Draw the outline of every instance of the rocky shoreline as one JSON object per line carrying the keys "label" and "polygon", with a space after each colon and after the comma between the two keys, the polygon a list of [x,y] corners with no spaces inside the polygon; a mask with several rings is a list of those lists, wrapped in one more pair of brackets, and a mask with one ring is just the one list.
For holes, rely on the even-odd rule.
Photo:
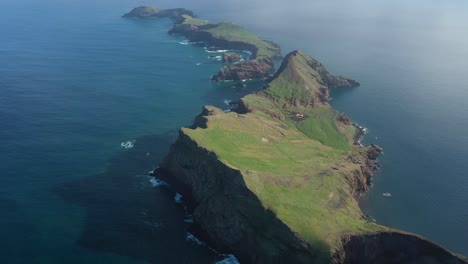
{"label": "rocky shoreline", "polygon": [[[369,189],[371,176],[381,168],[376,158],[384,152],[376,145],[362,146],[361,140],[365,133],[365,129],[353,123],[343,114],[336,113],[328,104],[328,90],[334,88],[348,88],[359,86],[358,82],[348,78],[331,75],[321,63],[297,50],[287,55],[277,73],[272,78],[269,74],[280,51],[276,44],[268,43],[276,49],[271,53],[260,52],[259,47],[250,43],[217,37],[210,30],[221,25],[194,19],[192,13],[184,9],[172,9],[168,11],[140,7],[128,13],[126,17],[166,17],[174,19],[175,24],[169,33],[182,35],[195,42],[202,41],[208,44],[226,49],[249,50],[254,59],[225,66],[213,77],[212,81],[239,81],[245,79],[270,79],[264,89],[240,100],[238,109],[232,113],[226,113],[214,107],[204,107],[191,128],[183,128],[156,175],[173,185],[182,194],[196,222],[190,230],[220,252],[233,252],[242,263],[452,263],[468,263],[465,258],[454,254],[436,244],[416,235],[378,225],[368,221],[357,206],[356,198]],[[224,152],[225,146],[233,143],[225,138],[217,139],[210,131],[221,131],[226,137],[243,130],[241,139],[258,135],[255,125],[264,134],[260,142],[246,144],[243,149],[257,143],[260,149],[265,146],[271,152],[255,153],[249,159],[265,155],[278,150],[269,147],[269,143],[285,141],[286,146],[293,146],[293,153],[283,155],[284,160],[291,159],[291,155],[317,148],[321,151],[303,156],[308,158],[312,156],[324,161],[315,165],[321,169],[311,175],[280,175],[241,157],[249,154],[246,150],[236,148],[244,142],[234,142],[233,149],[239,152],[239,156],[232,156],[233,151]],[[322,205],[317,208],[301,209],[290,211],[287,193],[289,188],[300,192],[317,181],[318,185],[304,193],[320,198],[314,202]],[[337,139],[331,140],[322,133],[315,133],[316,121],[331,129],[324,134],[336,135]],[[277,170],[294,171],[297,165],[302,172],[303,162],[294,161]],[[331,185],[325,196],[319,192],[329,178],[338,185]],[[311,201],[307,195],[299,199],[301,207]],[[324,227],[302,223],[306,219]],[[304,219],[291,218],[302,211]],[[321,232],[325,228],[331,228],[325,237]],[[343,140],[343,145],[334,145],[337,140]],[[270,196],[271,191],[283,199]],[[301,139],[301,144],[296,145],[297,138]],[[264,132],[268,128],[271,134]],[[328,222],[337,223],[330,226]]]}

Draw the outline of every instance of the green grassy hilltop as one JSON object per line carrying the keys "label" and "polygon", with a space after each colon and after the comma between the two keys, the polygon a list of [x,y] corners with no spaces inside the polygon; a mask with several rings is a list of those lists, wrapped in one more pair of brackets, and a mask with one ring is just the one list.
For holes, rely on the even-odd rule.
{"label": "green grassy hilltop", "polygon": [[279,47],[271,42],[263,40],[257,35],[248,31],[242,26],[229,22],[221,22],[217,23],[195,18],[189,15],[183,15],[181,21],[175,25],[176,31],[186,31],[194,28],[192,27],[197,25],[197,31],[210,33],[213,37],[222,40],[240,42],[254,45],[258,50],[256,56],[257,59],[268,58],[273,58],[279,54]]}
{"label": "green grassy hilltop", "polygon": [[[206,128],[184,128],[183,132],[196,142],[199,146],[215,153],[222,162],[235,169],[241,171],[248,188],[257,195],[264,207],[274,212],[276,216],[307,241],[314,245],[321,241],[333,249],[343,233],[368,233],[384,229],[364,219],[349,184],[349,176],[361,170],[362,163],[352,161],[351,157],[361,157],[367,149],[354,146],[356,128],[350,124],[344,124],[338,120],[339,114],[330,107],[326,101],[327,94],[320,76],[309,64],[310,57],[299,51],[287,56],[280,71],[266,88],[260,92],[244,97],[242,101],[249,111],[245,114],[225,113],[213,107],[206,107],[211,114],[207,118]],[[299,119],[298,114],[305,116]]]}

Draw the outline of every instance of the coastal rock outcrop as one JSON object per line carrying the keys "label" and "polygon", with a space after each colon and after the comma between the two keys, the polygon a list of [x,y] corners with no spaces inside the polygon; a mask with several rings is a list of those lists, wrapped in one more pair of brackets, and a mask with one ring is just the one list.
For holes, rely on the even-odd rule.
{"label": "coastal rock outcrop", "polygon": [[[314,58],[310,57],[307,64],[317,72],[320,77],[320,83],[325,86],[332,89],[335,88],[351,88],[360,86],[360,83],[350,78],[339,76],[332,75],[325,67],[325,66]],[[295,51],[288,54],[289,57],[293,56],[297,56],[300,51]]]}
{"label": "coastal rock outcrop", "polygon": [[242,63],[239,63],[226,66],[223,67],[218,74],[214,75],[210,80],[218,82],[229,80],[235,81],[239,81],[251,79],[265,79],[271,77],[269,72],[274,66],[273,60],[265,59],[261,59],[259,60],[249,60]]}
{"label": "coastal rock outcrop", "polygon": [[223,58],[222,61],[224,63],[233,63],[238,62],[242,59],[241,56],[233,52],[227,52],[223,54]]}

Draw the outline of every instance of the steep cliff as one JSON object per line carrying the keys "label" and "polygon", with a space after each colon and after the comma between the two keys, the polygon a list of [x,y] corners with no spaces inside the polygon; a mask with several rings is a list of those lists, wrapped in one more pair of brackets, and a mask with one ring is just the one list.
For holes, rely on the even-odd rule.
{"label": "steep cliff", "polygon": [[238,62],[242,59],[237,53],[231,52],[227,52],[223,54],[223,58],[222,61],[224,63],[233,63]]}
{"label": "steep cliff", "polygon": [[191,128],[183,128],[178,139],[161,165],[161,176],[176,185],[185,196],[192,210],[200,235],[218,249],[234,252],[243,263],[424,263],[465,263],[461,259],[442,248],[420,237],[387,228],[366,220],[359,207],[355,197],[368,189],[371,175],[376,169],[376,159],[383,151],[375,145],[363,147],[354,142],[359,130],[348,118],[332,109],[327,102],[329,87],[353,87],[357,82],[345,78],[333,76],[318,62],[304,53],[297,51],[286,56],[278,72],[263,90],[242,98],[238,112],[225,113],[214,107],[206,107]]}
{"label": "steep cliff", "polygon": [[161,166],[161,174],[177,175],[175,179],[170,177],[165,179],[178,186],[178,190],[184,194],[192,208],[194,220],[202,229],[198,234],[216,248],[222,250],[235,253],[242,263],[312,263],[323,254],[319,248],[315,250],[299,237],[286,225],[278,219],[272,211],[264,207],[258,197],[245,184],[243,172],[229,166],[219,160],[216,154],[200,146],[182,131],[179,138],[172,148],[169,154]]}

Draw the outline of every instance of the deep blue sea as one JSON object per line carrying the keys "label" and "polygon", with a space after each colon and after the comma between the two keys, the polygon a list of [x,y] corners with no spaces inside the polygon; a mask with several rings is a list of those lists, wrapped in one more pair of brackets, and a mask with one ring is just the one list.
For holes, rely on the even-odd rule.
{"label": "deep blue sea", "polygon": [[172,22],[168,20],[142,20],[124,19],[120,16],[135,6],[149,4],[164,7],[188,7],[206,19],[234,21],[281,45],[285,53],[294,49],[303,49],[323,62],[334,73],[350,76],[362,83],[360,88],[333,92],[332,105],[369,130],[365,143],[376,143],[383,147],[382,172],[376,176],[370,194],[362,200],[362,208],[379,223],[420,234],[456,252],[468,255],[468,70],[468,3],[462,0],[446,1],[323,0],[271,1],[261,0],[140,1],[132,0],[2,0],[0,4],[0,216],[0,263],[122,263],[213,263],[226,259],[188,237],[189,219],[173,190],[150,182],[148,172],[156,167],[177,135],[179,126],[189,125],[205,103],[227,108],[225,101],[238,98],[261,87],[262,83],[252,83],[243,89],[209,83],[209,78],[221,65],[200,47],[185,44],[183,38],[167,35]]}

